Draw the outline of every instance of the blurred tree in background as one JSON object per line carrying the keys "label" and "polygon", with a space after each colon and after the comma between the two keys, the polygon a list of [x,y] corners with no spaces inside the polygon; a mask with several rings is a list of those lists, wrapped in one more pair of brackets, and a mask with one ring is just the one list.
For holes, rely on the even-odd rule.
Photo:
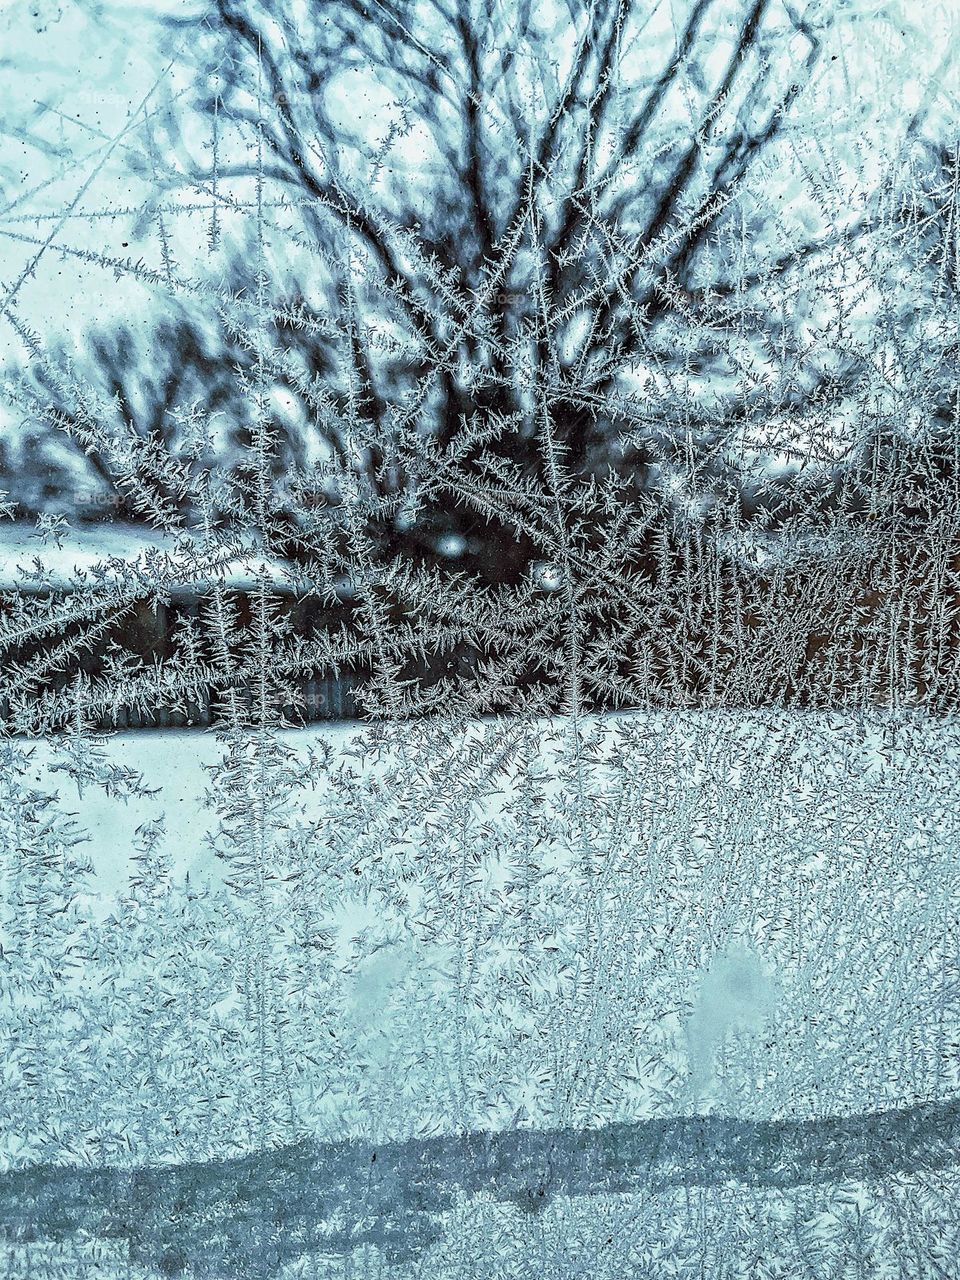
{"label": "blurred tree in background", "polygon": [[[22,254],[0,303],[18,354],[7,366],[0,464],[16,515],[50,521],[129,521],[182,539],[176,561],[131,594],[107,594],[88,610],[93,639],[75,620],[55,661],[29,608],[10,632],[31,691],[79,662],[105,680],[101,637],[162,665],[177,688],[160,690],[152,667],[131,706],[210,715],[210,689],[243,686],[271,653],[279,708],[321,696],[302,682],[380,670],[366,705],[395,716],[442,706],[448,679],[483,677],[474,710],[512,705],[535,685],[540,708],[688,702],[838,703],[954,696],[960,516],[955,26],[892,3],[836,0],[502,6],[477,0],[313,5],[221,0],[212,8],[156,7],[149,45],[162,65],[121,124],[79,122],[54,105],[30,125],[79,130],[67,185],[54,186],[47,212],[13,195],[0,234]],[[68,326],[29,289],[58,261],[103,307]],[[239,598],[199,624],[193,582],[228,575]],[[273,605],[240,563],[255,547],[287,576]]]}
{"label": "blurred tree in background", "polygon": [[[375,537],[384,555],[452,558],[492,580],[514,580],[536,555],[529,537],[443,487],[437,457],[513,486],[544,480],[539,434],[547,414],[564,473],[577,480],[613,475],[685,518],[733,517],[778,527],[812,501],[866,514],[900,488],[885,475],[914,475],[917,451],[936,451],[942,475],[952,471],[956,393],[950,366],[956,339],[956,151],[945,137],[955,78],[950,52],[920,80],[908,64],[918,38],[893,6],[846,1],[508,6],[472,0],[323,5],[223,0],[213,8],[159,14],[184,86],[151,121],[151,144],[129,159],[153,185],[137,226],[157,234],[156,276],[178,281],[196,268],[183,252],[202,209],[208,249],[227,254],[215,297],[191,287],[148,324],[112,320],[83,334],[73,362],[97,394],[80,405],[66,352],[25,374],[16,392],[29,422],[19,441],[23,513],[81,496],[80,515],[149,516],[130,500],[130,448],[151,454],[162,499],[178,507],[177,466],[196,406],[212,417],[200,460],[241,476],[251,427],[247,383],[257,354],[247,336],[253,295],[268,298],[272,320],[269,405],[276,475],[297,471],[302,493],[275,517],[275,550],[297,556],[296,506],[338,501],[327,476],[332,458],[376,497]],[[86,460],[58,489],[51,424],[75,438]],[[245,215],[257,200],[280,233],[258,260]],[[900,74],[911,111],[863,87]],[[83,417],[106,419],[106,437],[84,435]]]}

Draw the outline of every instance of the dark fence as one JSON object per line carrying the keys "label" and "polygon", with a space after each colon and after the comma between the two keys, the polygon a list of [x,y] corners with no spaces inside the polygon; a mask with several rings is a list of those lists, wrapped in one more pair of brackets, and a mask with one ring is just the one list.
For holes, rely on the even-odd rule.
{"label": "dark fence", "polygon": [[[191,584],[85,586],[80,590],[45,587],[7,595],[0,627],[0,717],[13,732],[46,732],[77,719],[100,729],[202,726],[221,721],[230,709],[247,719],[265,715],[281,725],[353,719],[363,714],[417,716],[454,706],[468,714],[530,709],[549,715],[576,704],[585,711],[654,707],[783,707],[848,709],[920,705],[940,715],[960,708],[960,540],[950,520],[918,537],[859,530],[850,540],[780,546],[775,556],[720,546],[695,531],[659,548],[656,556],[577,584],[577,597],[557,587],[498,602],[460,578],[461,609],[442,599],[422,605],[419,619],[383,590],[379,634],[357,598],[282,585],[221,584],[215,593]],[[269,644],[258,650],[258,612],[269,617]],[[211,613],[214,593],[220,622]]]}

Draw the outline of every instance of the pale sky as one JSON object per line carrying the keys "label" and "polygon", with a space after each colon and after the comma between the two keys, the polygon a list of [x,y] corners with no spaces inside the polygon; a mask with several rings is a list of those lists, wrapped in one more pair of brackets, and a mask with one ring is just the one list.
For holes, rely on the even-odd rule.
{"label": "pale sky", "polygon": [[[93,318],[143,305],[140,287],[57,252],[62,245],[155,264],[157,234],[149,220],[138,228],[134,210],[142,206],[152,189],[131,173],[129,161],[138,157],[144,132],[129,127],[136,108],[158,108],[172,76],[156,84],[163,72],[150,21],[163,3],[182,10],[185,0],[154,0],[93,6],[90,0],[0,0],[0,115],[10,126],[0,137],[0,304],[14,297],[21,318],[41,332],[65,328],[78,331]],[[881,14],[876,35],[845,54],[833,87],[902,120],[915,107],[933,70],[960,29],[960,0],[901,0],[880,4],[857,0],[860,11]],[[202,268],[206,259],[201,228],[176,245],[185,269]],[[21,348],[9,325],[0,316],[0,358]],[[948,133],[954,122],[941,122]]]}

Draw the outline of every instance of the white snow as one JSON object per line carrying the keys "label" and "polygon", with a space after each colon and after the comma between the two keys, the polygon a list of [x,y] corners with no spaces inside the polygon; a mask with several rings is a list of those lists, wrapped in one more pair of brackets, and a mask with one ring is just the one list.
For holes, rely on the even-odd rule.
{"label": "white snow", "polygon": [[173,583],[173,589],[198,590],[216,581],[231,589],[251,589],[263,577],[276,586],[290,581],[291,567],[262,555],[252,544],[227,557],[219,549],[214,553],[206,552],[200,536],[189,533],[165,533],[145,526],[106,521],[65,530],[62,537],[42,537],[31,524],[0,522],[0,591],[31,590],[81,591],[119,583],[135,569],[139,580],[163,590]]}
{"label": "white snow", "polygon": [[[620,919],[610,926],[624,947],[654,948],[649,961],[664,966],[666,938],[685,940],[672,959],[673,1013],[663,1015],[686,1066],[689,1095],[709,1107],[732,1060],[749,1060],[754,1083],[772,1071],[783,1082],[797,1067],[797,1053],[823,1053],[813,1070],[829,1110],[829,1089],[866,1105],[908,1096],[923,1086],[895,1058],[906,1036],[932,1043],[943,1006],[926,974],[939,953],[942,915],[960,876],[960,847],[949,803],[960,779],[956,725],[917,718],[902,728],[838,716],[690,712],[679,716],[630,714],[587,724],[586,777],[596,815],[587,828],[598,839],[596,884]],[[329,751],[346,766],[351,803],[328,785],[301,787],[278,812],[275,848],[302,847],[297,857],[331,859],[336,899],[318,906],[342,959],[362,936],[371,944],[351,979],[350,1019],[382,1020],[391,1001],[416,999],[411,956],[452,973],[461,962],[449,947],[463,930],[480,929],[473,944],[463,935],[458,944],[469,951],[489,929],[509,928],[518,889],[517,851],[506,845],[520,798],[513,766],[486,778],[475,763],[504,726],[489,720],[449,735],[435,730],[434,796],[422,813],[377,782],[387,763],[357,769],[353,751],[360,725],[321,725],[280,735],[296,760]],[[229,776],[211,774],[224,748],[212,731],[125,732],[106,740],[105,759],[140,770],[153,793],[123,801],[86,782],[81,792],[62,770],[63,758],[46,742],[31,746],[29,782],[59,794],[58,810],[72,814],[87,834],[101,917],[109,914],[127,884],[136,828],[163,819],[166,850],[178,879],[221,886],[234,874],[212,851],[218,823],[213,801],[231,803]],[[552,926],[538,925],[545,961],[578,946],[579,849],[569,843],[568,726],[547,722],[532,728],[547,815],[532,856],[557,900]],[[427,956],[418,924],[452,874],[451,908],[466,914],[449,939]],[[637,808],[619,835],[605,817],[625,781],[621,756],[646,752],[660,764],[628,776]],[[477,982],[485,966],[494,984],[503,939],[466,960]],[[470,864],[458,871],[460,829],[475,832]],[[403,877],[403,910],[391,902],[393,865]],[[645,1111],[652,1098],[641,1078],[633,1104]],[[459,800],[472,793],[472,818],[457,817]],[[908,1026],[891,1025],[895,1006]]]}

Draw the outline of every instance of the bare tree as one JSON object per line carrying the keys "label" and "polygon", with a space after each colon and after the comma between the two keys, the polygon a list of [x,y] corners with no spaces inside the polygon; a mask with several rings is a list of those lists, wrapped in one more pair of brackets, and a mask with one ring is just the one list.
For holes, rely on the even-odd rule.
{"label": "bare tree", "polygon": [[[209,237],[218,243],[255,188],[275,219],[294,226],[310,260],[267,261],[277,344],[297,358],[275,372],[345,458],[359,458],[380,499],[416,487],[423,498],[440,454],[496,459],[516,477],[544,471],[538,423],[548,414],[567,474],[583,477],[613,467],[647,488],[678,469],[710,490],[752,495],[737,447],[766,434],[763,449],[783,462],[823,435],[823,462],[836,461],[836,442],[818,421],[867,376],[855,343],[823,357],[853,305],[842,289],[812,342],[802,323],[811,296],[839,277],[875,275],[875,237],[884,183],[838,183],[834,174],[861,123],[836,91],[833,64],[849,55],[864,20],[853,3],[793,5],[774,1],[519,6],[426,0],[317,6],[218,0],[215,19],[176,16],[169,25],[197,56],[198,103],[209,124],[201,147],[195,126],[173,145],[183,171],[211,202]],[[309,389],[319,383],[351,421],[349,442],[323,424]],[[503,573],[516,529],[478,539]],[[478,517],[461,511],[458,531],[469,539]]]}
{"label": "bare tree", "polygon": [[[175,266],[164,217],[174,222],[178,186],[208,207],[207,243],[224,247],[233,264],[207,312],[183,311],[174,342],[163,319],[146,349],[106,334],[89,344],[98,383],[141,437],[176,451],[176,415],[197,402],[235,424],[221,448],[245,441],[245,380],[259,357],[249,336],[252,298],[270,303],[270,355],[258,376],[271,379],[288,410],[267,406],[281,467],[290,466],[322,502],[331,491],[324,461],[358,472],[377,509],[377,537],[385,550],[432,556],[442,544],[460,550],[489,578],[514,577],[535,553],[523,527],[443,489],[442,456],[502,490],[545,477],[541,428],[548,420],[564,475],[581,479],[614,471],[687,513],[734,506],[779,522],[811,502],[810,484],[795,490],[794,472],[808,468],[822,504],[868,508],[862,489],[885,432],[869,402],[879,377],[863,329],[905,332],[904,312],[930,308],[940,323],[912,333],[889,419],[924,396],[931,420],[951,413],[940,370],[950,342],[928,219],[908,237],[895,216],[905,156],[936,178],[942,146],[924,137],[938,94],[934,86],[894,139],[857,112],[843,82],[858,41],[877,48],[887,17],[848,0],[796,5],[777,0],[507,6],[474,0],[312,5],[219,0],[213,9],[167,17],[175,60],[187,64],[196,95],[153,117],[153,143],[143,151],[167,277]],[[265,250],[249,237],[253,203],[276,230]],[[897,298],[883,283],[895,271],[911,283]]]}

